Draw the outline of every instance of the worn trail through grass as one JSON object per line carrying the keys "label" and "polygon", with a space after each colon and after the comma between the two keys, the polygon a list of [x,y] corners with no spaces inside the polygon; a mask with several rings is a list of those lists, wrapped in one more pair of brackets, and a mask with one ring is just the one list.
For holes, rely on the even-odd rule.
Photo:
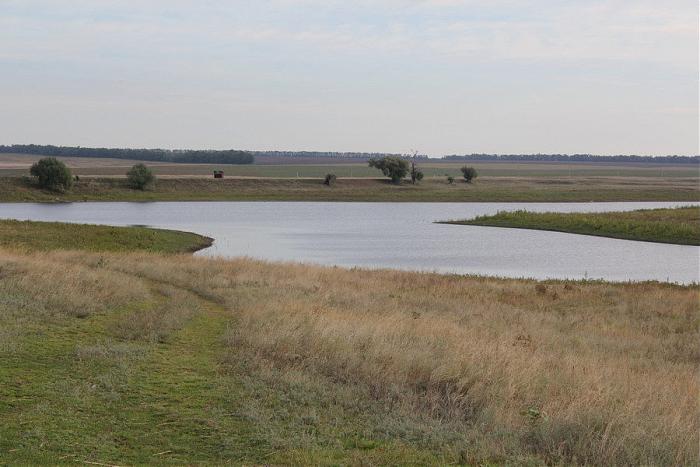
{"label": "worn trail through grass", "polygon": [[[246,440],[251,436],[245,422],[236,417],[235,408],[240,388],[236,381],[220,368],[222,348],[220,343],[222,334],[229,325],[230,319],[221,306],[199,297],[200,310],[183,328],[177,331],[170,342],[155,348],[147,359],[136,369],[131,379],[134,399],[126,414],[126,418],[135,421],[143,418],[143,429],[132,431],[141,432],[141,439],[137,440],[141,452],[151,451],[153,457],[160,457],[171,462],[203,462],[233,458],[238,451],[244,435]],[[148,462],[153,460],[135,457],[134,462]],[[189,448],[193,445],[199,445],[201,449],[194,452]]]}
{"label": "worn trail through grass", "polygon": [[[237,415],[237,406],[243,399],[237,378],[222,368],[222,335],[231,325],[232,315],[221,305],[188,291],[165,284],[139,277],[157,298],[154,303],[94,315],[68,325],[56,325],[29,338],[21,352],[14,355],[14,360],[0,374],[0,411],[4,423],[0,430],[0,463],[46,463],[147,464],[164,462],[205,463],[241,459],[241,454],[258,458],[269,453],[264,441],[257,441],[247,421]],[[147,332],[125,340],[115,338],[123,326],[158,327],[152,323],[133,323],[137,313],[141,315],[155,309],[172,310],[173,300],[182,300],[183,294],[188,296],[188,308],[182,321],[167,335],[158,335],[158,342],[148,342]],[[12,439],[22,439],[20,444],[10,444]]]}

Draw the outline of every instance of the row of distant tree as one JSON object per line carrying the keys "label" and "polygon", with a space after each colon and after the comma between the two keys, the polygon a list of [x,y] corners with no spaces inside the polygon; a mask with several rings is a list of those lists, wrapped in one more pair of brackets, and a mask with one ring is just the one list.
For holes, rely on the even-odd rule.
{"label": "row of distant tree", "polygon": [[[448,155],[429,160],[433,162],[442,161],[499,161],[510,162],[524,161],[559,162],[648,162],[662,163],[681,163],[696,164],[700,163],[700,156],[686,156],[674,155],[656,156],[620,155],[566,154],[495,154],[475,153],[466,155]],[[312,158],[335,159],[352,159],[367,160],[388,157],[398,157],[403,159],[428,160],[428,156],[419,154],[415,155],[384,153],[338,152],[288,151],[252,151],[257,156],[306,159]]]}
{"label": "row of distant tree", "polygon": [[[49,156],[62,156],[110,158],[168,162],[193,163],[253,164],[256,156],[291,160],[298,159],[308,163],[309,159],[366,161],[387,156],[408,159],[414,159],[413,155],[382,153],[348,152],[294,151],[252,151],[230,150],[175,150],[153,149],[103,148],[72,147],[28,144],[30,145],[0,145],[0,153],[19,153]],[[515,162],[521,161],[560,162],[609,162],[628,163],[642,162],[700,164],[700,156],[682,156],[676,155],[654,156],[627,155],[559,154],[475,154],[464,155],[447,155],[430,161],[492,161]],[[415,160],[428,160],[428,156],[417,154]]]}
{"label": "row of distant tree", "polygon": [[677,155],[655,156],[625,155],[611,155],[605,156],[589,154],[478,154],[470,154],[468,155],[451,155],[443,156],[440,160],[451,161],[531,161],[554,162],[642,162],[669,163],[683,163],[696,164],[700,163],[700,156],[681,156]]}
{"label": "row of distant tree", "polygon": [[[74,178],[70,170],[65,163],[54,157],[45,157],[33,164],[30,169],[30,174],[34,177],[34,181],[39,187],[50,190],[60,192],[64,192],[70,189],[73,184]],[[142,163],[138,163],[126,172],[127,179],[127,183],[131,188],[143,190],[155,184],[156,178],[152,170]],[[76,174],[75,181],[80,178]]]}
{"label": "row of distant tree", "polygon": [[147,149],[109,148],[91,148],[28,144],[30,145],[0,145],[0,153],[15,153],[48,156],[109,158],[180,163],[204,163],[227,164],[251,164],[255,161],[253,154],[247,151],[233,150],[181,150]]}
{"label": "row of distant tree", "polygon": [[[318,151],[251,151],[257,156],[261,156],[281,158],[313,158],[336,159],[358,159],[368,161],[369,159],[385,157],[410,157],[402,154],[371,152],[340,152]],[[416,159],[428,159],[427,155],[417,155]]]}

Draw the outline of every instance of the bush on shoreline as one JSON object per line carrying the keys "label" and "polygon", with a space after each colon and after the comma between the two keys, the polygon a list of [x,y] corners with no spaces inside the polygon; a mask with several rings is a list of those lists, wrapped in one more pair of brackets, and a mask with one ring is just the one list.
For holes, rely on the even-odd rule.
{"label": "bush on shoreline", "polygon": [[472,167],[469,167],[465,166],[460,169],[463,175],[465,182],[470,183],[478,176],[477,170]]}
{"label": "bush on shoreline", "polygon": [[30,169],[30,174],[37,179],[39,187],[55,191],[64,191],[70,189],[73,182],[73,178],[70,169],[61,161],[53,157],[49,157],[41,159],[32,165]]}
{"label": "bush on shoreline", "polygon": [[331,186],[335,184],[337,178],[335,174],[330,173],[326,175],[324,179],[324,185]]}
{"label": "bush on shoreline", "polygon": [[140,163],[133,166],[127,173],[127,182],[130,187],[139,190],[143,190],[154,185],[156,178],[151,169],[141,163]]}

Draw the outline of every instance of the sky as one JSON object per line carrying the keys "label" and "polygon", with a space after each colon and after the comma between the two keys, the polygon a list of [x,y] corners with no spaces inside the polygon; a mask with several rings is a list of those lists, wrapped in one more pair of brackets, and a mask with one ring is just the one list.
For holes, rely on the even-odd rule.
{"label": "sky", "polygon": [[183,0],[0,0],[0,144],[26,143],[87,146],[213,149],[355,151],[407,153],[414,149],[428,155],[483,153],[573,153],[661,155],[698,153],[698,3],[694,0],[257,0],[253,1]]}

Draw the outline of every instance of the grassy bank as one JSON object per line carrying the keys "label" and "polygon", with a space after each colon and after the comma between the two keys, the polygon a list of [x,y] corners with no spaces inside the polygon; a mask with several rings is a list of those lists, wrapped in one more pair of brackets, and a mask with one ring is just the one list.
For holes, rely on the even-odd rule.
{"label": "grassy bank", "polygon": [[42,222],[7,220],[0,220],[0,248],[12,248],[30,250],[58,250],[81,249],[91,251],[142,251],[172,253],[193,252],[211,245],[213,239],[192,233],[167,230],[160,230],[141,227],[118,227],[50,222]]}
{"label": "grassy bank", "polygon": [[482,464],[695,465],[697,461],[698,335],[697,286],[491,279],[393,271],[369,271],[147,253],[25,252],[2,249],[0,259],[0,464],[70,463],[129,464],[187,463],[280,464]]}
{"label": "grassy bank", "polygon": [[653,242],[693,245],[700,245],[700,207],[685,207],[681,208],[640,210],[625,212],[584,213],[538,213],[526,211],[503,212],[490,216],[481,216],[470,220],[448,221],[444,223],[455,224],[545,230]]}
{"label": "grassy bank", "polygon": [[336,185],[327,188],[320,179],[229,178],[221,180],[203,178],[160,178],[153,190],[141,191],[128,188],[123,178],[81,178],[69,193],[59,193],[42,190],[32,186],[20,178],[0,178],[0,202],[53,201],[182,201],[193,200],[250,201],[431,201],[536,202],[625,201],[700,201],[700,189],[695,178],[635,178],[631,177],[555,178],[482,177],[474,184],[459,182],[450,185],[443,179],[426,179],[418,185],[407,183],[397,186],[380,179],[339,179]]}

